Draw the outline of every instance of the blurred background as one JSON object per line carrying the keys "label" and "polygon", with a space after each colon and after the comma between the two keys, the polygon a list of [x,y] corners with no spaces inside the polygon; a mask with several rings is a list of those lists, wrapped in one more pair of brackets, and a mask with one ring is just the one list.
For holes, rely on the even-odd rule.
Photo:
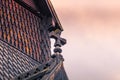
{"label": "blurred background", "polygon": [[65,61],[64,63],[66,71],[70,80],[120,80],[120,0],[51,0],[59,18],[62,25],[64,29],[63,34],[62,32],[62,37],[66,38],[68,43],[63,48],[63,53],[62,53],[65,59]]}

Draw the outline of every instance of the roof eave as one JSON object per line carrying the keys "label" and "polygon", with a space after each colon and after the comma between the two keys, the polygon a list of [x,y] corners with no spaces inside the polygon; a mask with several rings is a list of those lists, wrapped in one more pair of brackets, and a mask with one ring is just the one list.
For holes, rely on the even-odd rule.
{"label": "roof eave", "polygon": [[60,29],[62,32],[63,30],[62,25],[61,24],[56,13],[54,8],[50,0],[45,0],[49,9],[51,14],[53,18],[57,24],[56,27]]}

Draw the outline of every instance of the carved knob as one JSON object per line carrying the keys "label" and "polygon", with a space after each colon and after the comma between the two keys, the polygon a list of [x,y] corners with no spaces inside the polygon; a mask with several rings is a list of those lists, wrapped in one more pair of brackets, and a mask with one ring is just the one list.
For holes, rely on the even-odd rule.
{"label": "carved knob", "polygon": [[54,52],[57,53],[62,53],[62,49],[59,47],[55,47]]}

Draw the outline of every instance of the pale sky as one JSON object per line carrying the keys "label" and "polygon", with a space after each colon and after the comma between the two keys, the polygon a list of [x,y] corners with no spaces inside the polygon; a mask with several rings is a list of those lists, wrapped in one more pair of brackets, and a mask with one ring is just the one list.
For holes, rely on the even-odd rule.
{"label": "pale sky", "polygon": [[51,0],[55,9],[57,13],[61,23],[64,29],[64,32],[62,33],[62,37],[66,38],[68,42],[63,48],[63,53],[62,53],[65,59],[65,61],[64,63],[66,71],[70,80],[120,80],[120,0]]}

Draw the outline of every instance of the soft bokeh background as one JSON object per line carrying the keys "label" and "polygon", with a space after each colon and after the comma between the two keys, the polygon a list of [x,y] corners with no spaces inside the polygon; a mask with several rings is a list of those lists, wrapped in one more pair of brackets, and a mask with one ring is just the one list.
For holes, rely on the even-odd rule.
{"label": "soft bokeh background", "polygon": [[68,42],[66,46],[63,47],[63,52],[62,54],[64,55],[65,61],[64,63],[66,71],[70,80],[120,80],[120,0],[51,0],[56,11],[63,27],[64,28],[64,32],[62,33],[62,37],[66,38]]}

